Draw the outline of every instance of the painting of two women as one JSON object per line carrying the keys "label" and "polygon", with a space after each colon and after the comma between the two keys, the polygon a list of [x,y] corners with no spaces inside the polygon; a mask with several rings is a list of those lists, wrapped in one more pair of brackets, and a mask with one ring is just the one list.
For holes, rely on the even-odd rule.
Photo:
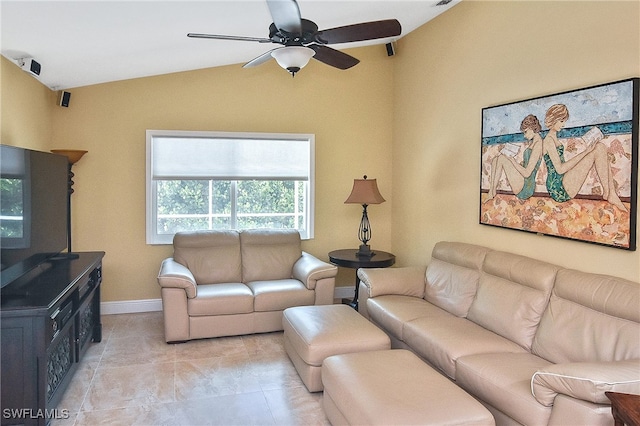
{"label": "painting of two women", "polygon": [[635,249],[635,200],[637,191],[638,101],[638,78],[505,105],[483,109],[480,223],[581,240],[628,249]]}

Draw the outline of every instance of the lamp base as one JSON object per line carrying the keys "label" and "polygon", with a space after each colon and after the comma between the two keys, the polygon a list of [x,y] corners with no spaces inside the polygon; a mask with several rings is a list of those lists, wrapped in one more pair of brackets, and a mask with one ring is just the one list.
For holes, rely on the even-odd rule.
{"label": "lamp base", "polygon": [[375,255],[375,252],[371,251],[370,246],[367,244],[363,244],[359,246],[359,250],[356,252],[356,256],[359,257],[371,257]]}

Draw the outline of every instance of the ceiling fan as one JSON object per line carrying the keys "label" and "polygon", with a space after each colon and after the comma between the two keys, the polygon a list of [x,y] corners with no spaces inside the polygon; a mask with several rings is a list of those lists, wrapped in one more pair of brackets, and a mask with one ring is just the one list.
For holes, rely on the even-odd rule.
{"label": "ceiling fan", "polygon": [[299,6],[295,0],[266,0],[274,23],[269,26],[269,38],[263,38],[209,34],[187,33],[187,37],[196,38],[247,41],[278,44],[282,45],[264,53],[245,64],[244,68],[252,67],[262,64],[273,57],[281,67],[285,69],[293,76],[313,58],[328,65],[344,70],[352,67],[359,63],[360,60],[326,45],[333,44],[363,41],[397,36],[401,34],[401,24],[395,19],[360,23],[323,30],[319,30],[317,25],[312,21],[301,18]]}

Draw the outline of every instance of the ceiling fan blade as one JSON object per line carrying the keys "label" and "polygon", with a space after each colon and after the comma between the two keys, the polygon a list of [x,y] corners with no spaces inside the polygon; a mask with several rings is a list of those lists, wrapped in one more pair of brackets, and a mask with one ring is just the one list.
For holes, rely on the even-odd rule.
{"label": "ceiling fan blade", "polygon": [[295,0],[266,0],[274,23],[278,30],[282,30],[292,34],[301,34],[302,30],[301,17],[299,7]]}
{"label": "ceiling fan blade", "polygon": [[284,47],[280,47],[273,49],[266,52],[255,58],[243,65],[243,68],[248,68],[257,66],[262,64],[266,62],[272,58],[272,57],[271,53],[276,50],[283,48]]}
{"label": "ceiling fan blade", "polygon": [[272,41],[271,39],[265,38],[248,37],[240,36],[232,36],[224,35],[206,34],[192,33],[188,33],[187,36],[191,38],[217,39],[223,40],[250,41],[264,43],[271,43]]}
{"label": "ceiling fan blade", "polygon": [[307,46],[316,52],[313,58],[319,61],[342,70],[345,70],[354,66],[360,62],[359,60],[349,55],[342,52],[326,46],[317,44],[312,44]]}
{"label": "ceiling fan blade", "polygon": [[356,24],[318,31],[316,39],[318,43],[331,44],[353,42],[399,36],[402,31],[401,25],[398,20],[394,19],[389,20],[375,21]]}

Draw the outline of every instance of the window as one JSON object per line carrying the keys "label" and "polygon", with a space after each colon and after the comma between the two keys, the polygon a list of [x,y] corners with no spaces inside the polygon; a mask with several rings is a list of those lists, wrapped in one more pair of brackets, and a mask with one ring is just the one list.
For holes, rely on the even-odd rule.
{"label": "window", "polygon": [[174,234],[180,231],[210,229],[289,228],[299,229],[302,239],[313,238],[314,150],[314,136],[307,134],[279,134],[167,131],[147,130],[147,244],[171,244]]}
{"label": "window", "polygon": [[29,156],[22,150],[9,147],[1,147],[2,168],[0,178],[0,244],[3,248],[20,249],[26,249],[30,247],[31,241],[31,225],[30,208],[31,202],[30,165]]}

